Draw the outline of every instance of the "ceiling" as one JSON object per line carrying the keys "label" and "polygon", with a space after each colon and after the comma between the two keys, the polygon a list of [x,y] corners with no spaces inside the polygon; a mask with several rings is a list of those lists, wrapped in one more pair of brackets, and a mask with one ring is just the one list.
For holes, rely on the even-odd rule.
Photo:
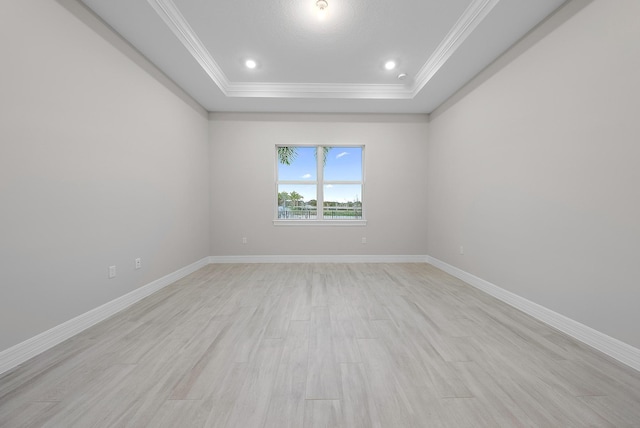
{"label": "ceiling", "polygon": [[[329,0],[321,20],[315,0],[81,0],[206,109],[213,112],[287,112],[430,113],[535,26],[563,4],[564,0]],[[386,70],[385,63],[391,60],[397,64],[393,70]],[[245,65],[249,58],[258,64],[252,70]],[[397,78],[403,72],[406,78]]]}

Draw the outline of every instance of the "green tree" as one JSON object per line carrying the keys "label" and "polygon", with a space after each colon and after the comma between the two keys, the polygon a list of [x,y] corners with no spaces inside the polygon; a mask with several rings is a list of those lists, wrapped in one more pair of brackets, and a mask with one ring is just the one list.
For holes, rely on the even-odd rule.
{"label": "green tree", "polygon": [[[290,165],[294,161],[297,156],[297,147],[285,146],[279,146],[278,149],[278,156],[280,164]],[[323,146],[323,165],[326,165],[326,161],[331,148],[327,146]]]}
{"label": "green tree", "polygon": [[278,205],[283,207],[286,206],[286,201],[290,199],[290,195],[286,192],[279,192],[278,195]]}
{"label": "green tree", "polygon": [[297,156],[297,152],[296,147],[286,147],[282,146],[278,148],[278,156],[280,164],[290,165],[294,161]]}
{"label": "green tree", "polygon": [[293,201],[295,207],[297,207],[300,200],[304,197],[295,191],[292,191],[289,195],[291,200]]}

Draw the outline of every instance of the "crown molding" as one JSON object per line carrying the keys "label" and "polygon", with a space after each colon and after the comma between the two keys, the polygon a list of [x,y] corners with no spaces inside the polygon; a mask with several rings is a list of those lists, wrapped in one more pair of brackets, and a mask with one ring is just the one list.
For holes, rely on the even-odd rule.
{"label": "crown molding", "polygon": [[476,28],[488,15],[494,7],[498,4],[500,0],[474,0],[467,8],[423,66],[417,74],[412,91],[414,98],[449,59]]}
{"label": "crown molding", "polygon": [[172,0],[148,0],[148,2],[168,27],[198,63],[225,95],[230,84],[229,80],[189,24]]}
{"label": "crown molding", "polygon": [[413,92],[412,88],[402,84],[337,84],[315,83],[266,83],[231,83],[226,89],[226,95],[232,97],[286,98],[333,98],[368,99],[413,99]]}
{"label": "crown molding", "polygon": [[419,71],[412,85],[398,84],[337,84],[319,83],[231,82],[220,67],[172,0],[147,0],[166,25],[173,33],[226,97],[289,98],[371,99],[413,99],[435,75],[497,4],[501,0],[473,0]]}

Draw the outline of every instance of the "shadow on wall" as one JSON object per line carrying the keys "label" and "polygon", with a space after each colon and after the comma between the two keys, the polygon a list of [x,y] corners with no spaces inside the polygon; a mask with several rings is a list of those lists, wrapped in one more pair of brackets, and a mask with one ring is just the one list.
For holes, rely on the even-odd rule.
{"label": "shadow on wall", "polygon": [[120,36],[107,24],[84,4],[78,0],[54,0],[74,16],[86,25],[98,35],[141,68],[157,81],[201,115],[206,118],[208,113],[200,104],[195,101],[154,65],[137,51],[131,44]]}

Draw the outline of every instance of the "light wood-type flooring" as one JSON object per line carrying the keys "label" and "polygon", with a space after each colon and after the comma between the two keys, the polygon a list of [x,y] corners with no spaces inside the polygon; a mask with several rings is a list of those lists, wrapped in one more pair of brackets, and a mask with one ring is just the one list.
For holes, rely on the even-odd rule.
{"label": "light wood-type flooring", "polygon": [[640,427],[640,373],[618,363],[427,264],[211,264],[0,377],[0,427],[12,427],[330,427]]}

